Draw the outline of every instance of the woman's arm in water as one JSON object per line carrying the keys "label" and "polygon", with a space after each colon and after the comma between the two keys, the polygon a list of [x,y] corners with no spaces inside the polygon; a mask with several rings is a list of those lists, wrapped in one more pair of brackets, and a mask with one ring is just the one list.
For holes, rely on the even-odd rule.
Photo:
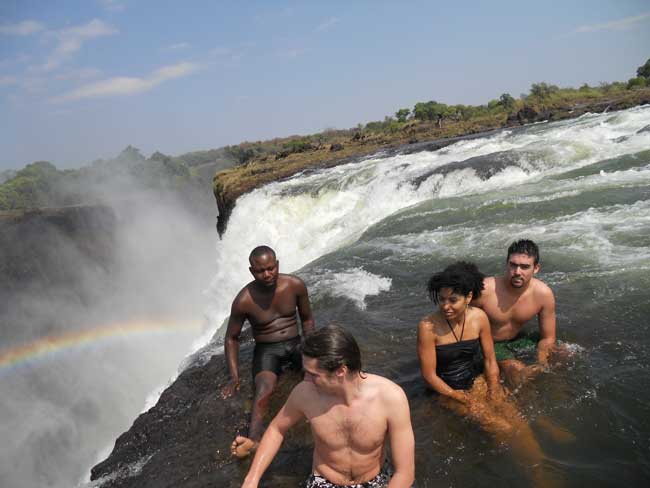
{"label": "woman's arm in water", "polygon": [[257,487],[262,476],[274,458],[282,444],[286,433],[289,429],[305,416],[300,406],[305,400],[302,394],[304,383],[299,383],[292,391],[284,405],[269,425],[261,440],[250,468],[241,488],[257,488]]}
{"label": "woman's arm in water", "polygon": [[499,370],[496,358],[489,320],[487,316],[483,310],[475,308],[474,312],[479,323],[479,337],[484,358],[484,373],[489,390],[491,395],[501,391],[499,380]]}
{"label": "woman's arm in water", "polygon": [[420,364],[421,373],[423,377],[432,388],[440,394],[450,397],[460,402],[465,403],[469,402],[469,396],[463,390],[454,390],[441,379],[436,373],[436,352],[435,345],[436,337],[433,324],[428,316],[420,321],[418,328],[417,350]]}

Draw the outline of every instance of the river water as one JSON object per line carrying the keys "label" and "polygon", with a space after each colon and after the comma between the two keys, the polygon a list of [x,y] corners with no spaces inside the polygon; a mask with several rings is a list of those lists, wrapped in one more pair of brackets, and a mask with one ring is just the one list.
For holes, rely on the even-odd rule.
{"label": "river water", "polygon": [[[534,471],[558,485],[646,486],[650,479],[650,378],[647,361],[650,345],[650,106],[608,114],[589,114],[570,121],[539,124],[453,144],[441,150],[379,154],[352,163],[270,184],[239,199],[218,249],[219,268],[207,293],[212,304],[208,314],[215,329],[223,323],[235,292],[247,281],[247,255],[254,246],[265,243],[277,250],[281,271],[297,273],[307,282],[318,325],[336,321],[352,330],[363,348],[366,369],[388,377],[400,384],[409,396],[416,439],[417,486],[530,486]],[[472,423],[441,407],[420,378],[415,346],[417,322],[433,308],[426,298],[425,283],[430,274],[459,259],[475,261],[486,275],[503,272],[508,244],[519,238],[532,238],[541,248],[541,271],[537,276],[552,288],[557,299],[558,337],[570,353],[552,361],[552,368],[513,393],[514,401],[528,422],[545,456],[537,467],[526,465],[508,443],[501,443]],[[310,470],[310,449],[306,438],[304,449],[283,450],[266,478],[266,486],[295,486]],[[532,360],[535,351],[527,351],[522,359]]]}

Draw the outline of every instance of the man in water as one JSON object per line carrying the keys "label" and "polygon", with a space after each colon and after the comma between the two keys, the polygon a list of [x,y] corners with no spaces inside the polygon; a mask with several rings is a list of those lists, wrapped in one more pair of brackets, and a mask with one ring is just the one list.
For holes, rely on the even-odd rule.
{"label": "man in water", "polygon": [[[471,304],[482,308],[488,316],[491,326],[491,331],[495,344],[495,351],[499,366],[504,375],[509,382],[516,384],[530,378],[547,366],[549,354],[555,349],[556,337],[555,299],[552,290],[545,284],[533,276],[540,271],[538,246],[532,240],[520,240],[511,244],[507,252],[506,271],[503,276],[485,278],[483,293]],[[526,366],[515,358],[516,351],[533,345],[537,344],[537,364]],[[538,316],[539,333],[526,334],[520,332],[524,325],[535,316]]]}
{"label": "man in water", "polygon": [[250,254],[249,259],[250,265],[249,269],[254,279],[241,290],[233,301],[225,338],[225,353],[230,373],[231,381],[221,390],[222,398],[229,398],[239,387],[240,383],[238,366],[239,338],[245,320],[249,321],[255,341],[253,364],[252,370],[255,390],[248,436],[237,436],[231,446],[231,451],[234,456],[241,458],[246,457],[257,445],[263,434],[263,420],[269,405],[269,401],[283,367],[289,366],[297,370],[301,370],[301,355],[298,349],[300,342],[300,333],[297,321],[296,309],[300,318],[303,336],[314,330],[314,321],[306,287],[303,281],[296,276],[279,273],[279,263],[273,250],[267,246],[257,246]]}
{"label": "man in water", "polygon": [[[263,437],[242,488],[256,488],[262,476],[278,451],[289,428],[302,420],[308,420],[314,440],[312,473],[304,487],[309,488],[341,488],[345,487],[366,488],[406,488],[412,485],[414,478],[414,436],[411,424],[408,400],[400,387],[386,378],[362,372],[360,350],[353,336],[340,326],[328,325],[305,337],[302,348],[304,380],[294,388],[285,404],[270,424]],[[386,439],[390,441],[394,473],[391,478],[382,469]]]}

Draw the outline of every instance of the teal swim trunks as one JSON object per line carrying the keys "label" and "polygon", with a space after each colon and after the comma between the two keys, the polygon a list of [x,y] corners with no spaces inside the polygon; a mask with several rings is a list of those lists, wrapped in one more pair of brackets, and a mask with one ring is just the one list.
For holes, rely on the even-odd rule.
{"label": "teal swim trunks", "polygon": [[522,332],[513,339],[504,341],[494,341],[494,347],[497,361],[501,361],[511,359],[516,359],[517,352],[527,349],[536,347],[540,339],[539,331],[529,331],[527,332]]}

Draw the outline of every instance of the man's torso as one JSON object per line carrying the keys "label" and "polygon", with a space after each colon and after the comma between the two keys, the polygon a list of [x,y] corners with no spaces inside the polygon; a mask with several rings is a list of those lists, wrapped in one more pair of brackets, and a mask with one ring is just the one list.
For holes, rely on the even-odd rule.
{"label": "man's torso", "polygon": [[299,333],[296,312],[298,298],[293,286],[293,282],[296,278],[289,275],[280,274],[275,288],[268,290],[259,290],[254,286],[254,282],[250,283],[242,290],[240,306],[251,326],[255,342],[270,343],[285,341],[296,337]]}
{"label": "man's torso", "polygon": [[364,481],[372,478],[380,472],[384,444],[388,428],[387,413],[381,394],[382,382],[389,381],[374,375],[368,375],[363,381],[363,394],[350,405],[341,404],[336,398],[320,394],[314,389],[313,397],[304,408],[305,414],[310,423],[315,442],[313,466],[315,472],[338,484],[349,484],[353,481]]}
{"label": "man's torso", "polygon": [[504,282],[503,277],[492,277],[485,280],[485,289],[480,301],[480,306],[486,313],[490,321],[492,336],[495,341],[509,340],[516,337],[526,322],[532,319],[541,311],[542,305],[536,297],[536,290],[541,284],[536,278],[532,279],[527,289],[521,294],[512,293]]}

